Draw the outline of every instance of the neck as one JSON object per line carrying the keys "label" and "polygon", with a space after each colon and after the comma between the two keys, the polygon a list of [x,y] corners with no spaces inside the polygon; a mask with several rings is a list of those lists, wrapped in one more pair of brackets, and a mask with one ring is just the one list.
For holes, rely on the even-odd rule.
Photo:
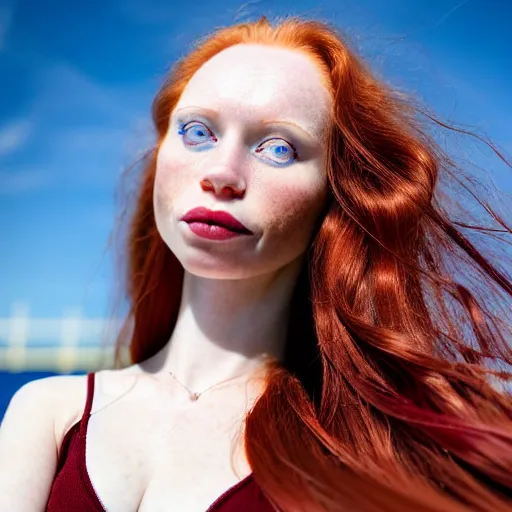
{"label": "neck", "polygon": [[289,308],[296,280],[303,261],[299,258],[277,272],[244,279],[225,280],[200,277],[185,271],[179,312],[176,324],[170,339],[163,349],[149,360],[140,365],[146,370],[155,373],[171,372],[184,385],[193,390],[201,390],[223,380],[250,373],[262,364],[262,359],[265,355],[274,360],[282,360],[286,339]]}

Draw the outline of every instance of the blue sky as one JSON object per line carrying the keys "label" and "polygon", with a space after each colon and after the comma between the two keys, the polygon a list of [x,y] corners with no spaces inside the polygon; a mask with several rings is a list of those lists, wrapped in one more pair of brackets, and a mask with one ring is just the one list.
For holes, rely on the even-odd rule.
{"label": "blue sky", "polygon": [[[489,136],[512,158],[512,133],[508,125],[512,108],[512,38],[509,25],[512,8],[511,0],[381,0],[278,1],[175,2],[171,0],[141,0],[72,2],[52,0],[0,0],[0,316],[8,315],[14,302],[25,301],[35,316],[59,316],[71,308],[96,317],[107,314],[112,284],[112,257],[106,246],[115,216],[114,194],[122,171],[151,144],[150,103],[171,62],[185,54],[194,40],[216,27],[265,15],[301,14],[335,22],[375,70],[376,74],[400,89],[414,93],[446,119],[450,119]],[[511,171],[470,142],[461,150],[488,169],[488,174],[502,190],[512,190]]]}

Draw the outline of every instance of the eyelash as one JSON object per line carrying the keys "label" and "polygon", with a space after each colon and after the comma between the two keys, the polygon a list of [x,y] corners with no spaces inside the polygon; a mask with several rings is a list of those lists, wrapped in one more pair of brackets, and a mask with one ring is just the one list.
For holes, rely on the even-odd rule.
{"label": "eyelash", "polygon": [[[292,152],[292,160],[288,162],[281,163],[276,161],[272,159],[267,159],[275,164],[281,166],[286,166],[291,164],[298,160],[299,156],[297,150],[293,144],[281,138],[271,138],[261,142],[264,144],[273,140],[282,140],[291,148]],[[183,140],[185,134],[186,128],[192,125],[196,124],[204,127],[209,133],[216,143],[218,140],[208,127],[203,123],[199,121],[189,121],[185,123],[180,123],[180,126],[178,132],[182,139]],[[191,144],[184,141],[185,144],[190,147],[199,146],[203,145],[201,143]],[[266,148],[261,148],[261,144],[256,150],[256,152],[260,153]]]}

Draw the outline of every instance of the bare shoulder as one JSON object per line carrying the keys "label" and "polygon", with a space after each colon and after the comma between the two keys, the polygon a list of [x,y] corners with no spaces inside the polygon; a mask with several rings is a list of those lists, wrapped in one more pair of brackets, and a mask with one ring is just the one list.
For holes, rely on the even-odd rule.
{"label": "bare shoulder", "polygon": [[[85,408],[87,397],[87,374],[78,376],[57,376],[48,378],[47,382],[40,384],[46,388],[45,394],[54,397],[55,405],[55,430],[57,442],[61,441],[68,430],[81,419]],[[94,413],[105,406],[127,386],[126,370],[101,370],[94,373],[94,395],[92,399],[92,406],[91,413]]]}
{"label": "bare shoulder", "polygon": [[[53,423],[56,443],[59,445],[67,431],[77,422],[81,419],[85,407],[87,396],[87,375],[57,375],[34,380],[23,385],[12,397],[9,406],[10,414],[14,414],[14,410],[23,411],[24,415],[34,415],[41,419],[43,418]],[[92,412],[103,407],[108,400],[120,394],[128,387],[131,380],[130,375],[134,372],[129,368],[119,370],[102,370],[95,373],[95,388]]]}
{"label": "bare shoulder", "polygon": [[34,409],[47,410],[49,404],[53,410],[48,413],[59,411],[61,406],[73,401],[81,396],[85,397],[86,391],[84,385],[86,377],[82,375],[75,376],[65,375],[52,376],[34,380],[27,383],[20,387],[12,397],[10,403],[10,407],[20,407],[26,409]]}
{"label": "bare shoulder", "polygon": [[28,511],[44,509],[57,464],[57,453],[60,442],[56,434],[57,425],[61,426],[70,419],[80,407],[86,394],[85,376],[59,376],[34,380],[20,387],[11,398],[0,428],[0,495],[8,506],[5,510]]}
{"label": "bare shoulder", "polygon": [[40,419],[44,419],[54,424],[54,430],[57,444],[65,430],[80,418],[85,402],[87,390],[85,375],[57,375],[34,380],[27,383],[18,389],[11,399],[7,413],[13,414],[17,411],[22,411],[27,415],[31,414]]}

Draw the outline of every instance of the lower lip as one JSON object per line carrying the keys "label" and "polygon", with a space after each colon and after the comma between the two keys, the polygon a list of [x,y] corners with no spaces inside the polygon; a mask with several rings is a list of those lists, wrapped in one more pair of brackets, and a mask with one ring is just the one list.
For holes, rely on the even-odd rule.
{"label": "lower lip", "polygon": [[244,233],[236,232],[224,227],[216,225],[210,225],[205,223],[199,222],[191,222],[187,224],[189,225],[191,231],[197,235],[207,239],[216,240],[223,240],[230,239],[236,237],[246,236]]}

